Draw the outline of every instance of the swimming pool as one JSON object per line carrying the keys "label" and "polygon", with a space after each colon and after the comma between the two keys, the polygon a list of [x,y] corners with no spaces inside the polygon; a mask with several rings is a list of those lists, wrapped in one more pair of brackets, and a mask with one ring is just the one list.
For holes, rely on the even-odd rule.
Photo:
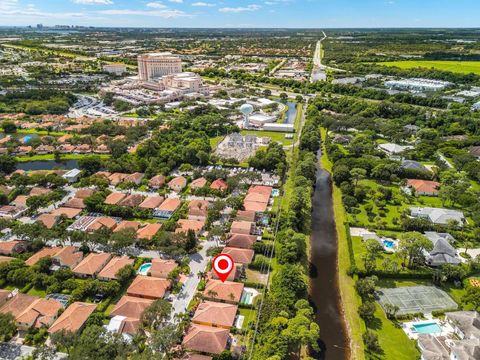
{"label": "swimming pool", "polygon": [[241,303],[246,304],[250,304],[252,303],[251,298],[252,298],[252,294],[249,292],[245,291],[242,293],[241,302]]}
{"label": "swimming pool", "polygon": [[272,197],[278,197],[280,193],[279,189],[273,189],[271,195],[272,193]]}
{"label": "swimming pool", "polygon": [[148,273],[148,272],[152,266],[152,264],[150,263],[145,263],[141,265],[138,271],[138,274],[143,275],[147,275]]}
{"label": "swimming pool", "polygon": [[426,334],[441,333],[442,331],[441,327],[435,322],[430,322],[432,323],[427,323],[413,324],[413,326],[416,332],[420,334]]}
{"label": "swimming pool", "polygon": [[32,139],[32,136],[28,135],[23,138],[23,143],[26,144]]}
{"label": "swimming pool", "polygon": [[391,240],[383,239],[382,241],[385,248],[393,250],[395,247],[395,242]]}

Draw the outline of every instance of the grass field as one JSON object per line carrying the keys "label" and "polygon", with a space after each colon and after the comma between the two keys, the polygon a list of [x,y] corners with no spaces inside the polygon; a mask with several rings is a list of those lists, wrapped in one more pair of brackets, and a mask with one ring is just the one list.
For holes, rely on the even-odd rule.
{"label": "grass field", "polygon": [[480,61],[438,61],[398,61],[394,62],[386,62],[376,63],[379,65],[394,67],[398,67],[404,69],[419,68],[417,67],[426,68],[434,68],[438,70],[445,71],[460,73],[471,73],[480,74]]}

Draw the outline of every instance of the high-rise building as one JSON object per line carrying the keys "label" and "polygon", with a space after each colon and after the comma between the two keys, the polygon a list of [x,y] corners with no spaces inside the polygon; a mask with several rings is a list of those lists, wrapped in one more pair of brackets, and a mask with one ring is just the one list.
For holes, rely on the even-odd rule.
{"label": "high-rise building", "polygon": [[140,55],[138,57],[138,66],[139,76],[140,80],[147,81],[166,75],[182,72],[182,62],[180,58],[171,54],[172,53],[163,52],[161,53],[152,53]]}

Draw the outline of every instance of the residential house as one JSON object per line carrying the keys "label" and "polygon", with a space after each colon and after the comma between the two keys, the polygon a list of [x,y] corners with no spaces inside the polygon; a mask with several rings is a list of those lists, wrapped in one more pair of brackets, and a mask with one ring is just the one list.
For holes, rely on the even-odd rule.
{"label": "residential house", "polygon": [[98,279],[107,281],[110,280],[116,280],[118,271],[128,265],[133,266],[134,262],[134,259],[132,259],[127,256],[121,256],[123,257],[114,256],[97,275]]}
{"label": "residential house", "polygon": [[225,191],[228,189],[228,185],[224,180],[220,179],[215,179],[210,186],[211,189],[214,190]]}
{"label": "residential house", "polygon": [[95,310],[97,305],[89,303],[79,302],[74,302],[65,310],[51,326],[47,331],[51,334],[61,331],[64,331],[73,333],[77,333],[82,330],[88,318]]}
{"label": "residential house", "polygon": [[243,221],[254,222],[256,221],[256,211],[250,210],[239,210],[238,209],[237,214],[235,219],[239,221]]}
{"label": "residential house", "polygon": [[85,199],[93,195],[96,191],[95,189],[89,188],[84,188],[77,190],[77,192],[75,194],[75,198],[81,199]]}
{"label": "residential house", "polygon": [[206,301],[199,304],[191,321],[196,324],[215,327],[219,327],[229,329],[233,326],[238,308],[238,306],[231,304],[207,301]]}
{"label": "residential house", "polygon": [[169,219],[181,205],[181,200],[176,198],[167,198],[154,212],[154,216],[158,218],[165,219]]}
{"label": "residential house", "polygon": [[235,264],[236,263],[247,265],[251,263],[255,254],[253,250],[249,249],[236,248],[232,247],[226,247],[222,250],[222,254],[226,254],[230,256],[233,260]]}
{"label": "residential house", "polygon": [[108,177],[108,181],[109,179],[111,185],[115,186],[121,183],[125,178],[129,176],[129,174],[121,173],[113,173]]}
{"label": "residential house", "polygon": [[49,248],[51,247],[44,247],[44,248],[34,254],[25,261],[26,266],[32,266],[36,264],[39,260],[46,257],[50,257],[52,258],[62,249],[58,247]]}
{"label": "residential house", "polygon": [[175,229],[175,233],[186,233],[190,230],[193,230],[196,235],[199,235],[204,229],[205,225],[205,221],[199,220],[181,219],[180,218],[176,224],[180,226]]}
{"label": "residential house", "polygon": [[461,339],[480,339],[480,316],[479,312],[475,311],[456,311],[454,312],[449,312],[445,314],[445,318],[455,330],[455,334]]}
{"label": "residential house", "polygon": [[169,280],[152,277],[138,275],[127,290],[127,295],[141,298],[150,299],[154,299],[152,300],[163,298],[170,287],[171,283]]}
{"label": "residential house", "polygon": [[379,144],[378,147],[388,155],[395,155],[400,154],[408,150],[414,149],[413,148],[413,146],[404,146],[396,144],[390,143],[382,143],[384,144]]}
{"label": "residential house", "polygon": [[203,353],[218,354],[222,353],[227,347],[229,339],[229,330],[221,328],[193,324],[189,329],[182,342],[182,346],[186,349]]}
{"label": "residential house", "polygon": [[181,192],[185,187],[187,183],[187,179],[186,178],[182,176],[180,176],[173,178],[168,184],[169,188],[174,191],[177,192]]}
{"label": "residential house", "polygon": [[43,224],[47,229],[51,229],[57,224],[59,217],[60,216],[53,215],[48,213],[44,213],[44,214],[39,215],[36,221]]}
{"label": "residential house", "polygon": [[457,255],[457,251],[452,247],[446,239],[440,238],[435,243],[433,248],[426,257],[426,261],[427,265],[436,267],[437,266],[442,266],[446,264],[457,265],[461,263],[460,259]]}
{"label": "residential house", "polygon": [[73,269],[82,261],[83,257],[83,253],[74,246],[65,246],[59,250],[56,254],[52,256],[53,263],[57,266],[67,268]]}
{"label": "residential house", "polygon": [[116,232],[127,229],[132,229],[136,232],[139,228],[141,224],[140,223],[136,221],[132,221],[124,220],[125,221],[121,221],[114,230],[114,232]]}
{"label": "residential house", "polygon": [[69,200],[63,204],[64,207],[78,209],[85,209],[86,207],[85,203],[84,205],[84,200],[80,198],[76,198],[76,197]]}
{"label": "residential house", "polygon": [[199,189],[205,187],[206,183],[207,185],[207,181],[203,176],[192,181],[190,185],[190,188],[193,190]]}
{"label": "residential house", "polygon": [[113,231],[117,226],[117,224],[116,220],[110,217],[102,216],[103,217],[98,217],[92,222],[87,226],[85,230],[88,232],[93,232],[98,230],[102,228],[106,228]]}
{"label": "residential house", "polygon": [[64,174],[61,176],[65,179],[70,183],[74,183],[77,182],[80,176],[81,172],[81,170],[75,168],[68,171]]}
{"label": "residential house", "polygon": [[125,198],[126,198],[127,195],[123,193],[119,192],[115,192],[110,194],[105,198],[105,199],[104,203],[108,205],[116,205]]}
{"label": "residential house", "polygon": [[29,195],[32,196],[38,196],[45,195],[51,192],[51,190],[46,188],[40,187],[34,187],[30,190]]}
{"label": "residential house", "polygon": [[0,217],[10,219],[17,219],[23,215],[28,209],[27,207],[19,206],[3,205],[5,206],[0,206]]}
{"label": "residential house", "polygon": [[214,301],[220,301],[230,303],[236,303],[240,302],[243,291],[244,285],[243,283],[227,281],[223,282],[219,280],[209,280],[207,284],[203,293],[205,298]]}
{"label": "residential house", "polygon": [[151,262],[152,266],[149,270],[148,275],[153,277],[165,279],[168,279],[169,274],[178,267],[178,264],[173,260],[166,260],[157,258],[153,258]]}
{"label": "residential house", "polygon": [[253,233],[255,224],[253,222],[241,221],[233,221],[231,227],[230,232],[236,234],[243,234],[248,235]]}
{"label": "residential house", "polygon": [[188,205],[188,218],[194,220],[206,220],[208,213],[209,201],[207,200],[192,200]]}
{"label": "residential house", "polygon": [[51,213],[52,215],[59,216],[64,216],[71,220],[72,219],[76,218],[82,211],[82,209],[71,208],[65,207],[59,207],[61,208],[54,209]]}
{"label": "residential house", "polygon": [[240,248],[247,249],[251,249],[256,241],[257,237],[253,235],[239,234],[230,234],[230,236],[227,240],[227,246],[230,247]]}
{"label": "residential house", "polygon": [[91,253],[81,261],[73,270],[74,274],[79,277],[96,277],[99,272],[103,269],[110,259],[111,259],[112,255],[108,253]]}
{"label": "residential house", "polygon": [[413,170],[427,172],[428,170],[424,165],[416,161],[412,160],[403,160],[401,164],[401,168],[409,170]]}
{"label": "residential house", "polygon": [[140,205],[143,201],[144,200],[144,196],[140,194],[133,194],[129,195],[118,203],[117,205],[121,206],[132,207],[136,207]]}
{"label": "residential house", "polygon": [[427,219],[436,224],[447,225],[451,221],[455,221],[461,226],[464,224],[465,220],[464,214],[460,211],[441,208],[436,208],[426,207],[422,208],[418,207],[411,207],[410,212],[412,217]]}
{"label": "residential house", "polygon": [[135,173],[129,175],[123,179],[123,182],[127,183],[131,183],[129,182],[136,184],[137,186],[140,185],[144,177],[144,174],[139,172],[135,172]]}
{"label": "residential house", "polygon": [[439,187],[440,187],[440,183],[434,181],[415,179],[408,179],[407,184],[404,190],[406,192],[409,194],[413,194],[423,196],[437,196]]}
{"label": "residential house", "polygon": [[153,189],[158,189],[164,186],[165,182],[165,176],[161,175],[156,175],[148,181],[148,186]]}
{"label": "residential house", "polygon": [[137,230],[137,237],[138,239],[151,240],[160,230],[163,224],[159,223],[148,223],[148,224]]}
{"label": "residential house", "polygon": [[119,316],[124,317],[119,328],[119,332],[128,334],[133,335],[137,333],[139,329],[140,325],[140,320],[144,311],[153,303],[153,300],[136,297],[125,295],[119,301],[111,312],[109,316],[114,317]]}
{"label": "residential house", "polygon": [[144,209],[155,209],[159,207],[165,199],[161,196],[154,195],[152,196],[148,196],[137,206]]}
{"label": "residential house", "polygon": [[26,241],[16,240],[11,240],[9,241],[1,241],[0,244],[0,254],[3,255],[13,255],[22,253],[26,251],[28,246]]}

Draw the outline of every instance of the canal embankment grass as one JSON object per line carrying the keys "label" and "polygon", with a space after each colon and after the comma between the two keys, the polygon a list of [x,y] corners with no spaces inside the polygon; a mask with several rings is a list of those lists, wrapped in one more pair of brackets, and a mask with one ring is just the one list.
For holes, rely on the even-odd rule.
{"label": "canal embankment grass", "polygon": [[[362,336],[366,329],[365,325],[358,314],[358,308],[361,304],[361,300],[355,290],[355,279],[349,276],[347,272],[351,265],[349,244],[345,224],[347,220],[346,212],[343,206],[341,190],[332,183],[333,193],[333,207],[336,225],[337,234],[338,254],[337,264],[338,268],[338,280],[341,297],[341,302],[350,341],[350,358],[357,360],[365,360],[365,354]],[[328,158],[324,144],[326,136],[326,129],[321,128],[322,146],[321,166],[332,175],[332,170],[333,164]]]}

